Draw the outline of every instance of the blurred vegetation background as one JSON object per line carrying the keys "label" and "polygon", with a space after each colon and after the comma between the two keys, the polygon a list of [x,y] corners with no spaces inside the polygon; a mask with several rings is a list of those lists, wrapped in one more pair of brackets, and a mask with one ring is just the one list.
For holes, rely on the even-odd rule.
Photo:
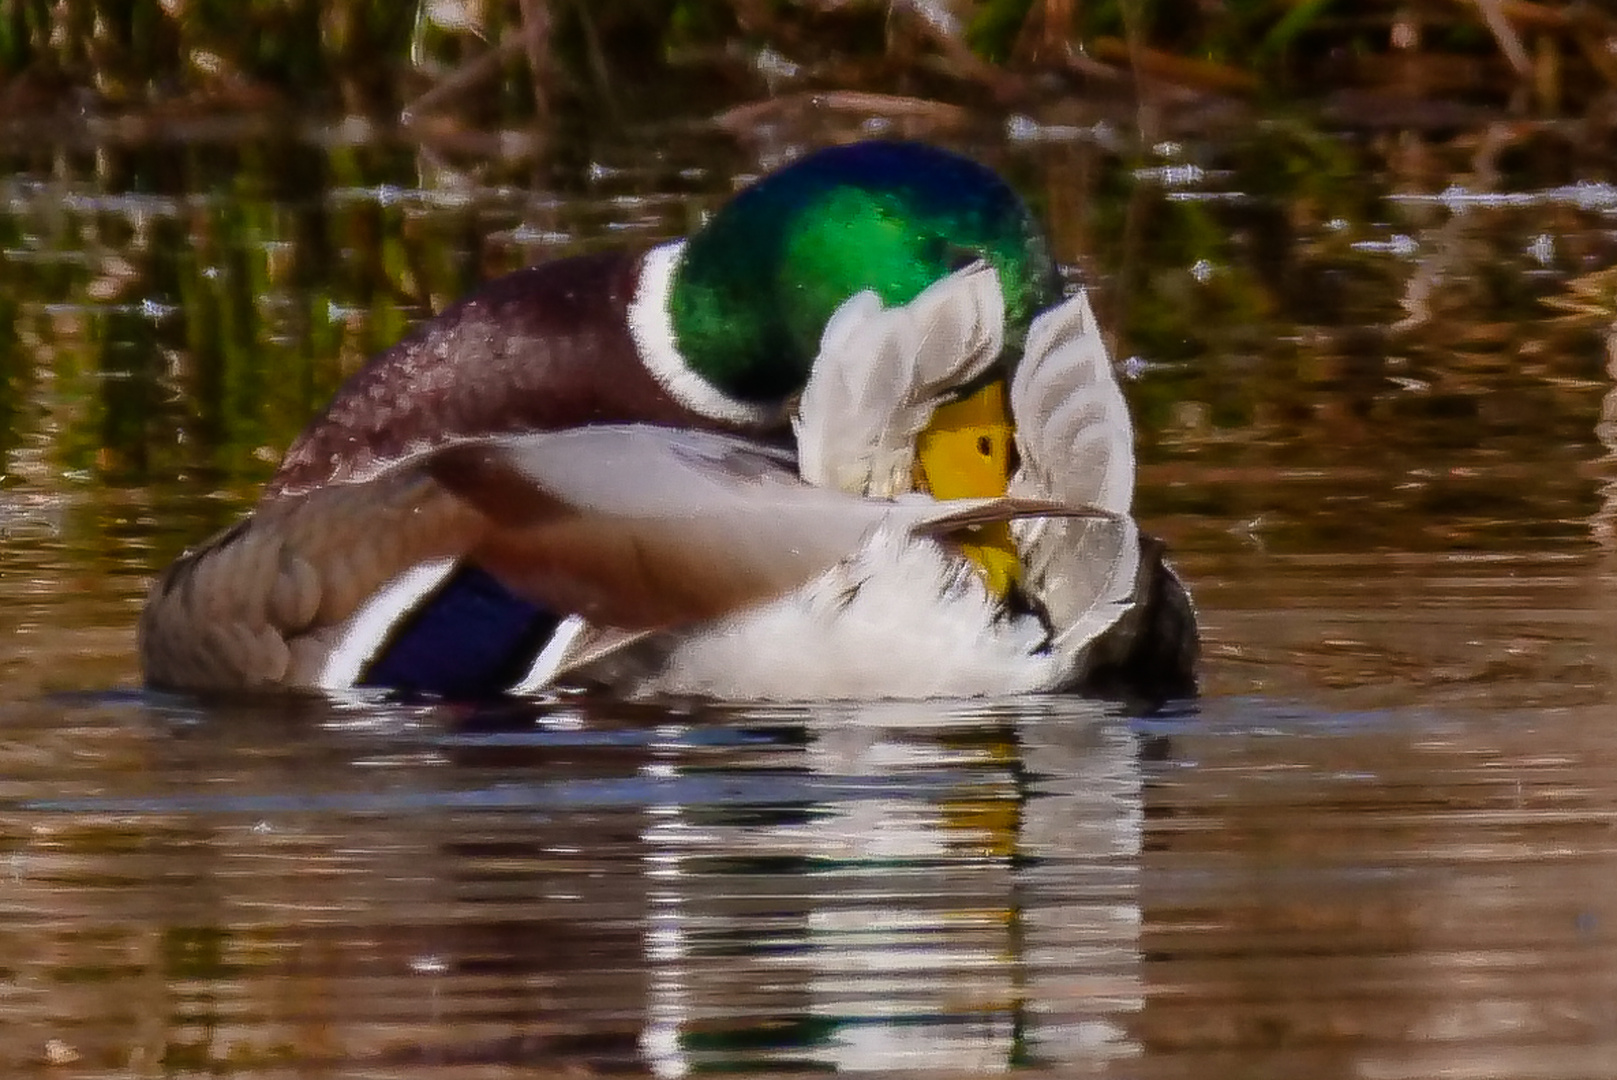
{"label": "blurred vegetation background", "polygon": [[1503,104],[1518,114],[1551,113],[1583,105],[1617,86],[1617,19],[1601,4],[1492,0],[416,0],[0,0],[0,113],[11,119],[112,110],[288,109],[414,118],[447,111],[480,124],[526,117],[617,119],[689,110],[694,100],[723,101],[808,89],[880,91],[963,105],[1029,106],[1072,89],[1121,94],[1170,107],[1213,96],[1265,104],[1337,94],[1342,111],[1369,121],[1372,111],[1345,91],[1366,89],[1410,100],[1442,98],[1447,105]]}

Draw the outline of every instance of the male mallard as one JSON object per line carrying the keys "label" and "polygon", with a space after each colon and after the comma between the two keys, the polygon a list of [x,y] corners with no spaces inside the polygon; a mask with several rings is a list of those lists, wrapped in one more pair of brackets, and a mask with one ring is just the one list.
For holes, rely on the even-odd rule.
{"label": "male mallard", "polygon": [[1130,518],[1133,430],[1084,294],[1063,301],[1055,268],[1028,208],[994,172],[952,153],[910,143],[867,143],[816,152],[745,189],[686,242],[564,259],[494,279],[367,363],[293,444],[251,516],[178,559],[154,584],[140,623],[140,657],[149,683],[173,687],[389,687],[463,697],[595,682],[626,692],[781,698],[994,694],[1081,686],[1173,694],[1190,688],[1197,641],[1188,598]]}

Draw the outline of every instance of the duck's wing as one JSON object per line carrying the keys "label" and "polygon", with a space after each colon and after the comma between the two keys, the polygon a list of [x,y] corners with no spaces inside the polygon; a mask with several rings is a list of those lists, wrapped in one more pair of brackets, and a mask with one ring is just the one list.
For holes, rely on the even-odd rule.
{"label": "duck's wing", "polygon": [[428,467],[437,481],[484,514],[494,527],[469,556],[521,595],[559,611],[581,614],[594,623],[632,630],[701,622],[789,591],[853,553],[878,525],[937,536],[1026,514],[1067,513],[1065,508],[1033,499],[901,500],[869,499],[807,484],[782,460],[743,440],[709,433],[648,427],[598,427],[464,443],[433,454]]}
{"label": "duck's wing", "polygon": [[[935,535],[1030,513],[1063,512],[1038,500],[868,500],[804,484],[781,453],[739,439],[682,430],[634,426],[601,427],[464,441],[414,458],[365,483],[335,485],[263,504],[245,521],[177,561],[154,585],[141,619],[141,658],[149,682],[184,687],[410,685],[423,669],[444,670],[433,685],[473,692],[480,684],[467,667],[516,685],[563,624],[588,626],[579,655],[589,658],[642,632],[696,623],[788,591],[848,556],[879,526]],[[556,674],[579,658],[563,652]],[[519,646],[532,649],[517,670]]]}
{"label": "duck's wing", "polygon": [[946,395],[981,375],[1000,355],[1004,333],[1004,303],[996,270],[979,260],[930,285],[907,304],[887,308],[873,292],[861,292],[843,303],[828,322],[794,422],[802,477],[812,485],[853,493],[889,496],[910,489],[916,438]]}
{"label": "duck's wing", "polygon": [[342,648],[341,631],[367,612],[375,621],[401,617],[442,583],[458,561],[487,530],[482,516],[419,469],[404,467],[362,484],[340,484],[261,504],[253,514],[178,558],[150,588],[138,628],[140,660],[148,683],[196,689],[321,685],[323,671]]}
{"label": "duck's wing", "polygon": [[1105,517],[1031,519],[1013,524],[1027,587],[1046,609],[1056,633],[1055,648],[1079,667],[1083,650],[1121,619],[1136,601],[1141,567],[1140,539],[1130,512],[1135,476],[1133,430],[1130,416],[1087,296],[1083,291],[1035,318],[1009,392],[1021,462],[1009,485],[1010,494],[1021,497],[1092,505],[1110,513]]}

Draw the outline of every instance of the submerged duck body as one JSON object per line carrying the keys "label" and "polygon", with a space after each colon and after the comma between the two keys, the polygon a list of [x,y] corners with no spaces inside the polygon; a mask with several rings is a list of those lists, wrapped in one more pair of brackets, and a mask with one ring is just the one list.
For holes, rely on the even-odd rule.
{"label": "submerged duck body", "polygon": [[[1132,428],[1084,296],[1065,299],[1034,218],[997,175],[969,160],[919,144],[873,143],[818,152],[744,190],[688,241],[561,260],[494,279],[367,363],[294,443],[250,516],[182,557],[155,582],[140,624],[142,668],[152,685],[193,688],[382,686],[460,697],[590,684],[628,693],[692,693],[724,698],[909,697],[1092,688],[1166,696],[1191,689],[1197,638],[1188,597],[1128,515],[1133,483]],[[955,481],[944,439],[976,448],[998,479]],[[966,407],[1011,415],[937,433]],[[1010,473],[1011,418],[1020,465]]]}

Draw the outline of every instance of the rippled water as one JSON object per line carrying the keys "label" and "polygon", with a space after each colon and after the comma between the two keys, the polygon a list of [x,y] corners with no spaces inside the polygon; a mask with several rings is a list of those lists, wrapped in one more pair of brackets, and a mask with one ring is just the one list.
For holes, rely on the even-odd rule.
{"label": "rippled water", "polygon": [[1605,333],[1612,320],[1610,213],[1596,155],[1558,154],[1555,129],[1383,140],[1270,129],[1134,153],[1087,129],[974,144],[1035,199],[1068,263],[1095,283],[1141,420],[1141,521],[1171,542],[1206,626],[1204,696],[1152,716],[1070,699],[754,709],[563,702],[474,709],[378,702],[192,700],[136,691],[131,631],[146,579],[182,546],[233,518],[307,413],[363,354],[483,275],[551,255],[680,232],[775,151],[704,145],[602,148],[552,165],[448,162],[418,148],[320,142],[9,149],[0,183],[0,538],[0,1070],[7,1075],[593,1075],[754,1071],[1162,1077],[1578,1077],[1608,1074],[1617,1058],[1617,726],[1611,722],[1617,635]]}

